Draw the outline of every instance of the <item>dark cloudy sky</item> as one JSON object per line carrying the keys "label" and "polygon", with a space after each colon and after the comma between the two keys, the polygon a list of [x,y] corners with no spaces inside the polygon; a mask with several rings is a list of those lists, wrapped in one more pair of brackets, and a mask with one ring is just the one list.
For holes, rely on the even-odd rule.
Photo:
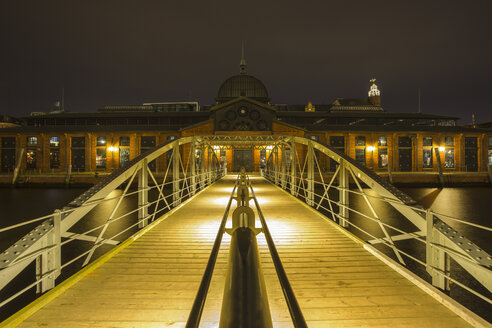
{"label": "dark cloudy sky", "polygon": [[481,122],[492,120],[491,96],[492,38],[490,16],[492,5],[490,0],[362,1],[212,1],[42,0],[0,0],[0,113],[22,117],[32,111],[48,111],[65,88],[66,108],[72,111],[89,112],[107,104],[139,104],[150,101],[198,100],[201,104],[212,104],[222,80],[238,72],[241,47],[241,40],[245,40],[248,72],[262,80],[268,88],[272,103],[329,103],[338,97],[366,97],[370,78],[377,77],[385,110],[393,112],[417,112],[417,90],[421,87],[423,112],[462,117],[464,123],[469,122],[473,112]]}

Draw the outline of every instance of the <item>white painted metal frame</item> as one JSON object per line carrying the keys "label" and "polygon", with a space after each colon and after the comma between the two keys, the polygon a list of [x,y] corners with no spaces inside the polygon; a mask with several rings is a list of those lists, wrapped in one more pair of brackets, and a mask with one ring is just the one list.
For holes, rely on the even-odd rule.
{"label": "white painted metal frame", "polygon": [[[142,228],[155,219],[157,214],[166,209],[168,210],[180,204],[183,198],[195,195],[198,183],[201,190],[224,175],[220,163],[209,141],[195,135],[171,141],[135,158],[126,166],[118,170],[74,200],[61,210],[56,210],[54,214],[28,221],[25,224],[44,221],[40,225],[0,254],[0,291],[32,262],[36,260],[36,278],[34,282],[5,300],[0,300],[0,307],[34,286],[38,292],[42,293],[54,287],[56,279],[63,268],[85,257],[83,265],[89,263],[96,249],[104,244],[114,245],[118,243],[115,238],[136,226]],[[116,204],[104,223],[82,234],[67,231],[100,203],[117,200]],[[94,243],[89,250],[65,263],[61,264],[61,252],[62,246],[74,240],[81,240]],[[168,165],[161,184],[157,183],[157,179],[147,164],[170,151],[172,152],[172,160]],[[138,222],[108,238],[105,234],[110,224],[132,213],[137,213]],[[118,217],[115,217],[124,197],[138,194],[138,207]],[[123,194],[115,198],[107,197],[110,193],[126,182]],[[187,163],[184,167],[180,150],[189,145],[190,152]],[[158,191],[157,201],[149,202],[149,192],[152,188]],[[201,149],[200,168],[196,168],[196,150]],[[137,176],[138,180],[138,190],[133,192],[128,191]],[[172,185],[172,195],[164,195],[165,185]],[[0,229],[0,233],[25,225],[19,224],[14,226]],[[170,169],[172,170],[172,180],[167,182]],[[153,213],[149,215],[149,208],[155,206]],[[149,176],[154,185],[149,187]],[[98,232],[96,237],[88,234]]]}
{"label": "white painted metal frame", "polygon": [[[318,209],[322,208],[332,215],[332,219],[344,227],[351,225],[349,213],[354,212],[377,223],[386,237],[381,239],[364,232],[373,238],[372,243],[382,243],[391,248],[399,261],[405,265],[402,254],[420,263],[417,259],[397,248],[395,241],[412,238],[425,243],[427,248],[426,263],[422,262],[431,275],[433,284],[441,289],[449,290],[449,280],[454,282],[490,303],[489,299],[467,288],[450,276],[449,265],[450,257],[454,260],[491,292],[492,290],[492,257],[461,234],[442,221],[449,218],[423,209],[415,204],[411,198],[353,159],[327,146],[306,138],[291,136],[285,136],[274,144],[275,153],[272,151],[267,161],[265,176],[276,184],[305,200],[307,204]],[[361,185],[361,181],[378,194],[377,199],[382,200],[390,204],[418,229],[414,232],[406,232],[382,222]],[[314,150],[337,162],[338,166],[330,181],[326,184],[317,159]],[[283,166],[277,162],[283,158],[273,155],[289,146],[291,150],[291,168],[289,174],[278,172],[278,168]],[[371,215],[358,212],[349,206],[349,193],[356,193],[363,197]],[[329,188],[337,189],[339,193],[339,200],[335,201],[329,198],[328,193]],[[314,184],[320,184],[323,188],[323,195],[315,194]],[[302,167],[298,154],[299,148],[306,151]],[[318,170],[319,181],[315,181],[313,169],[316,162]],[[359,190],[355,192],[349,188],[350,177]],[[401,235],[392,236],[388,233],[388,229],[396,231]],[[328,204],[328,209],[320,205],[325,199]],[[338,213],[334,213],[333,204],[337,205],[339,209]],[[333,185],[336,178],[338,178],[338,186]],[[318,196],[318,202],[313,202],[314,196]],[[425,241],[421,240],[421,236],[427,236]],[[458,221],[466,223],[463,219]]]}

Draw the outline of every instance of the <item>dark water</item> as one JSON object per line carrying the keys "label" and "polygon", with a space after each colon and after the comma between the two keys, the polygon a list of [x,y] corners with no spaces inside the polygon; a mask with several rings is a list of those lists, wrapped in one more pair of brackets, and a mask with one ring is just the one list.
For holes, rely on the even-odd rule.
{"label": "dark water", "polygon": [[[487,226],[491,226],[490,208],[492,199],[492,187],[461,187],[440,189],[434,188],[401,188],[425,208],[429,207],[439,213],[446,214]],[[50,188],[13,189],[0,187],[0,227],[8,226],[12,224],[48,214],[54,209],[61,208],[85,190],[85,188],[60,189]],[[466,292],[456,285],[452,285],[450,295],[487,320],[492,321],[492,316],[489,305]],[[84,220],[73,227],[71,231],[82,232],[102,223],[108,217],[116,203],[116,199],[106,204],[98,206],[89,213]],[[452,226],[490,253],[492,253],[491,233],[457,223],[449,222]],[[375,209],[384,222],[397,226],[407,231],[415,231],[411,224],[407,224],[391,206],[373,201]],[[34,298],[36,294],[31,290],[10,305],[0,308],[0,321]],[[17,229],[12,232],[0,233],[0,252],[7,248],[23,234],[29,231],[33,226]],[[19,284],[34,281],[34,268],[32,264],[20,277],[4,290],[0,292],[0,300],[4,299]],[[88,249],[90,242],[76,241],[67,245],[62,251],[64,261]],[[477,288],[490,299],[491,294],[459,267],[452,262],[452,275],[456,275],[470,285]],[[361,226],[375,236],[380,237],[384,236],[377,224],[371,223],[358,215],[351,215],[351,221]],[[107,235],[111,235],[136,222],[136,213],[109,225]],[[397,244],[406,251],[412,252],[421,259],[425,254],[425,246],[415,241],[404,241]],[[116,216],[135,208],[137,200],[135,195],[123,201]],[[360,196],[350,195],[350,204],[356,209],[368,213],[367,206]],[[425,269],[410,260],[406,260],[408,267],[426,279]],[[80,269],[82,260],[67,268],[58,282]],[[348,229],[365,240],[372,238],[353,228]],[[117,239],[123,240],[132,234],[137,229],[132,229]],[[100,255],[109,249],[109,246],[102,246],[95,255]],[[387,254],[394,257],[391,251],[380,245],[378,248]],[[111,196],[117,196],[123,192],[117,189]],[[152,193],[151,200],[156,198],[156,193]],[[97,235],[98,230],[91,235]]]}

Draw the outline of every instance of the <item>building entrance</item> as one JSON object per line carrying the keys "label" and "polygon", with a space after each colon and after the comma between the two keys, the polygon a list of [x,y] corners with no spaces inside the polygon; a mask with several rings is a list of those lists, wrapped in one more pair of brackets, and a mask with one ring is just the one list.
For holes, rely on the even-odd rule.
{"label": "building entrance", "polygon": [[234,149],[233,172],[239,172],[243,166],[245,168],[246,172],[253,172],[253,150],[251,149]]}

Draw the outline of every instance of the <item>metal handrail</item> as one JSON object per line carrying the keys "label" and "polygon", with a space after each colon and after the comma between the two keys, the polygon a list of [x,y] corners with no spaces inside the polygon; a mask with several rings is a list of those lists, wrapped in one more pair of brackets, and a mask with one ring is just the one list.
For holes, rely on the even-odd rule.
{"label": "metal handrail", "polygon": [[[86,256],[84,265],[89,262],[96,249],[105,243],[115,244],[119,243],[116,238],[137,227],[141,228],[155,219],[157,215],[179,205],[185,199],[195,194],[223,176],[224,170],[219,166],[220,162],[208,143],[198,137],[185,137],[159,146],[135,158],[125,166],[115,171],[78,197],[61,210],[57,210],[51,214],[0,229],[0,233],[41,221],[31,232],[0,254],[0,289],[4,288],[19,272],[35,259],[48,256],[48,262],[55,265],[36,267],[36,280],[12,294],[0,300],[0,308],[36,285],[37,293],[44,292],[55,286],[55,280],[63,269]],[[98,205],[116,200],[117,201],[105,222],[82,233],[69,232],[70,227]],[[175,160],[169,162],[163,178],[161,184],[157,182],[156,178],[147,166],[149,162],[171,150]],[[73,258],[61,262],[61,248],[74,240],[82,240],[90,242],[90,249],[80,254],[70,254]],[[138,221],[120,229],[113,236],[104,236],[108,225],[136,213],[138,211]],[[136,209],[128,211],[118,216],[115,215],[123,198],[138,195],[138,204]],[[185,164],[181,159],[179,147],[186,144],[191,144],[189,157]],[[201,167],[197,167],[194,158],[194,151],[198,146],[202,149]],[[123,184],[127,184],[122,194],[114,197],[108,197],[110,192]],[[152,190],[158,190],[157,199],[149,202],[147,193]],[[138,172],[138,191],[127,191],[134,181]],[[164,191],[164,186],[173,186],[172,192]],[[89,234],[100,229],[97,237]],[[16,249],[18,242],[23,247]],[[152,177],[152,185],[147,184]],[[167,174],[172,171],[172,177]],[[204,154],[208,148],[208,155]],[[153,207],[150,213],[149,207]]]}
{"label": "metal handrail", "polygon": [[266,287],[262,270],[256,235],[262,231],[255,227],[255,215],[249,204],[250,196],[248,190],[248,182],[243,168],[240,176],[236,199],[238,205],[232,214],[232,228],[227,231],[231,236],[229,251],[228,269],[226,275],[219,325],[220,328],[272,328],[273,326]]}
{"label": "metal handrail", "polygon": [[[64,209],[60,210],[60,214],[67,214],[81,208],[86,207],[97,205],[107,202],[120,199],[129,196],[137,194],[142,191],[148,191],[167,185],[172,185],[173,182],[178,182],[191,180],[192,177],[187,177],[176,180],[172,180],[168,182],[156,185],[154,185],[135,191],[129,192],[123,195],[95,200],[81,205],[76,208],[72,208]],[[48,219],[53,217],[55,215],[52,213],[47,215],[43,216],[6,227],[0,228],[0,233],[7,231],[37,222]],[[196,174],[195,177],[200,177],[208,174],[209,171],[198,174]],[[179,192],[175,192],[167,195],[171,196]]]}
{"label": "metal handrail", "polygon": [[289,311],[291,317],[294,325],[297,328],[301,328],[308,327],[303,315],[296,297],[288,279],[287,275],[283,266],[271,235],[255,194],[251,183],[248,178],[249,185],[262,226],[263,231],[276,271]]}
{"label": "metal handrail", "polygon": [[[441,220],[448,220],[490,232],[492,228],[426,209],[418,205],[409,197],[348,156],[325,145],[301,137],[286,137],[281,147],[291,147],[290,160],[283,153],[279,154],[280,143],[274,146],[277,150],[272,150],[263,174],[268,180],[284,189],[290,189],[290,193],[303,200],[310,206],[327,212],[344,227],[349,225],[374,239],[368,243],[380,243],[392,249],[399,260],[405,265],[400,253],[424,266],[432,278],[432,283],[439,288],[448,290],[450,280],[490,304],[490,298],[466,286],[450,276],[449,258],[453,259],[485,287],[492,292],[492,267],[489,254]],[[379,218],[368,199],[381,201],[392,206],[417,227],[418,231],[408,232],[386,223]],[[325,183],[313,149],[317,149],[328,158],[335,160],[340,165],[334,173],[329,183]],[[412,239],[425,244],[427,257],[423,261],[395,246],[395,241]],[[387,237],[377,237],[349,220],[349,213],[356,214],[379,225]],[[373,215],[368,215],[349,206],[348,194],[355,194],[363,197]],[[307,147],[307,154],[303,161],[299,160],[296,144]],[[377,192],[378,196],[366,194],[358,181],[363,182],[370,188]],[[339,192],[339,201],[334,201],[328,193],[330,189]],[[358,190],[349,189],[350,178],[355,180]],[[392,229],[402,235],[391,236],[386,229]],[[315,191],[316,184],[323,189],[320,193]],[[339,179],[337,185],[332,184],[337,175]],[[333,208],[333,204],[338,207],[338,212]],[[314,167],[318,168],[318,173],[314,173]],[[327,203],[330,208],[324,207]]]}
{"label": "metal handrail", "polygon": [[[359,195],[364,195],[369,198],[376,200],[382,201],[391,204],[397,204],[408,208],[418,212],[425,213],[428,211],[424,208],[406,204],[402,204],[390,198],[361,193],[361,192],[356,190],[344,188],[336,185],[331,185],[330,188],[341,191],[346,191],[352,194]],[[482,225],[471,222],[465,221],[459,218],[450,215],[437,212],[430,210],[432,214],[438,216],[442,219],[448,220],[456,222],[484,230],[492,232],[492,227]],[[314,179],[312,183],[326,187],[327,184]],[[296,176],[297,180],[301,181],[308,181],[308,179],[300,176]],[[289,177],[289,174],[281,172],[276,173],[280,175]],[[298,186],[299,189],[306,191],[306,188]],[[283,180],[287,183],[291,182],[287,179]],[[321,197],[323,195],[316,194]],[[270,176],[272,174],[266,173]]]}
{"label": "metal handrail", "polygon": [[212,277],[216,261],[222,240],[225,231],[225,227],[229,213],[234,194],[237,187],[239,176],[235,183],[220,225],[218,230],[210,256],[198,290],[191,310],[186,323],[186,328],[198,328],[205,303],[208,291]]}

